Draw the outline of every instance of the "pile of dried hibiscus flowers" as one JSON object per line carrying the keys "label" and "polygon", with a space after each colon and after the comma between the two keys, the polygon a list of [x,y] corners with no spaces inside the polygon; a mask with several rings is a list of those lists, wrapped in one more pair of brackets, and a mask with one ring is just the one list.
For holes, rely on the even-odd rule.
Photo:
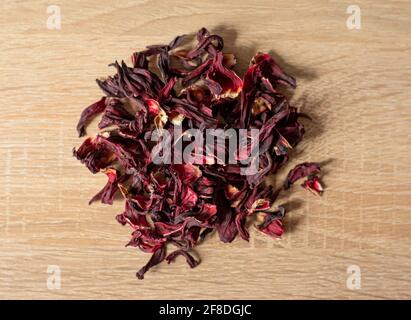
{"label": "pile of dried hibiscus flowers", "polygon": [[[281,236],[283,232],[284,207],[275,207],[274,202],[280,191],[289,188],[297,179],[306,178],[302,186],[318,194],[322,194],[322,188],[317,176],[320,171],[319,165],[314,163],[303,163],[291,170],[283,186],[275,190],[264,182],[267,176],[275,173],[288,159],[288,153],[303,138],[304,128],[298,121],[300,115],[288,102],[285,96],[277,90],[280,85],[296,88],[296,80],[285,73],[268,54],[259,53],[252,58],[249,68],[242,79],[232,70],[236,61],[233,54],[223,54],[223,39],[218,35],[211,34],[203,27],[197,34],[197,44],[190,50],[181,49],[185,36],[178,36],[169,45],[154,45],[132,55],[132,66],[115,62],[116,74],[105,79],[96,81],[106,96],[84,110],[77,127],[80,137],[85,135],[85,127],[96,115],[102,113],[102,118],[98,125],[100,132],[97,136],[87,138],[73,154],[93,173],[102,172],[109,178],[103,189],[90,200],[112,205],[116,192],[121,193],[125,200],[125,211],[116,217],[119,223],[130,226],[133,230],[130,245],[152,254],[149,262],[136,273],[140,280],[150,268],[164,260],[170,263],[179,255],[183,255],[191,268],[200,264],[190,253],[194,246],[205,239],[206,235],[216,229],[222,242],[231,242],[238,234],[247,241],[249,236],[245,223],[253,219],[258,230],[274,238]],[[197,156],[201,153],[200,162],[177,161],[175,154],[172,163],[153,162],[153,152],[160,142],[146,139],[159,129],[171,132],[180,129],[180,137],[175,137],[169,145],[173,152],[177,141],[191,129],[231,129],[235,132],[242,129],[258,129],[257,139],[246,139],[245,147],[236,151],[236,160],[241,158],[257,145],[257,170],[252,174],[243,174],[244,163],[224,163],[204,147],[196,150]],[[224,140],[217,148],[224,153],[230,153]],[[171,244],[177,248],[167,255],[165,248]]]}

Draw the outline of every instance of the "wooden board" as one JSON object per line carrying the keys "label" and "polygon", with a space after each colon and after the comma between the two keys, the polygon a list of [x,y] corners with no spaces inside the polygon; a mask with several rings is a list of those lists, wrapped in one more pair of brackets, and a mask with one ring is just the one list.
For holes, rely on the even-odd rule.
{"label": "wooden board", "polygon": [[[47,29],[49,1],[3,1],[0,5],[1,80],[0,103],[0,298],[99,298],[159,299],[214,298],[292,299],[299,298],[411,298],[411,284],[411,166],[410,161],[411,121],[411,52],[410,48],[411,6],[409,1],[355,1],[361,10],[361,30],[347,28],[347,11],[350,1],[159,1],[65,1],[54,1],[61,11],[61,30]],[[271,52],[285,69],[298,79],[298,88],[292,97],[292,103],[313,118],[304,141],[295,152],[293,159],[281,173],[279,179],[294,165],[302,161],[324,162],[326,191],[323,197],[315,197],[298,187],[278,201],[288,205],[287,232],[282,240],[275,241],[253,233],[250,243],[238,240],[231,244],[221,244],[215,236],[197,249],[203,262],[191,271],[181,258],[173,265],[163,264],[147,274],[144,282],[135,279],[135,271],[147,261],[148,255],[124,246],[129,238],[130,230],[117,224],[113,217],[122,210],[120,202],[113,206],[87,205],[89,199],[104,183],[105,177],[92,175],[71,156],[71,149],[82,141],[76,137],[75,125],[83,108],[101,96],[94,79],[114,72],[106,66],[115,60],[128,59],[131,53],[149,44],[167,42],[178,34],[196,32],[202,25],[224,36],[227,50],[238,53],[238,72],[243,73],[251,56],[257,51]],[[47,287],[48,267],[56,264],[61,270],[61,288],[52,290]],[[361,273],[361,288],[353,290],[347,283],[347,267],[359,266]]]}

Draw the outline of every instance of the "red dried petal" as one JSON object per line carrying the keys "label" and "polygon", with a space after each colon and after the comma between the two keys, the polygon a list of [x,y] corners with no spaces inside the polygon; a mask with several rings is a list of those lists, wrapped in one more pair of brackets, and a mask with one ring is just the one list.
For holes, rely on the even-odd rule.
{"label": "red dried petal", "polygon": [[150,209],[153,200],[152,197],[138,194],[130,198],[131,201],[135,203],[138,207],[144,211],[146,211]]}
{"label": "red dried petal", "polygon": [[178,178],[185,184],[192,184],[194,183],[201,177],[202,173],[198,166],[197,166],[190,164],[174,164],[176,165],[172,165],[173,171],[174,169],[177,174]]}
{"label": "red dried petal", "polygon": [[135,230],[148,229],[150,228],[150,226],[145,215],[141,213],[134,209],[132,204],[128,201],[126,201],[125,210],[123,213],[116,216],[116,220],[123,225],[128,224]]}
{"label": "red dried petal", "polygon": [[296,181],[304,177],[317,174],[321,171],[320,166],[316,163],[310,163],[306,162],[298,165],[291,170],[290,171],[288,175],[284,184],[284,188],[287,189]]}
{"label": "red dried petal", "polygon": [[274,60],[269,54],[259,53],[253,57],[251,63],[258,66],[260,68],[262,76],[269,79],[273,85],[278,82],[284,84],[293,88],[296,88],[296,82],[295,78],[286,74],[277,64]]}
{"label": "red dried petal", "polygon": [[144,278],[144,274],[150,269],[154,266],[162,262],[165,258],[166,250],[164,246],[162,246],[156,250],[146,265],[141,268],[136,274],[137,278],[141,280]]}
{"label": "red dried petal", "polygon": [[100,143],[98,139],[90,138],[86,139],[83,143],[77,150],[73,148],[73,155],[84,164],[85,164],[92,173],[96,173],[112,164],[116,157],[114,153],[104,144]]}
{"label": "red dried petal", "polygon": [[120,174],[116,169],[110,168],[111,169],[107,169],[101,170],[107,175],[108,179],[108,180],[104,188],[92,198],[89,202],[89,204],[90,204],[96,201],[101,200],[102,203],[111,205],[113,202],[114,197],[116,193],[119,190],[117,182],[118,183],[120,179]]}
{"label": "red dried petal", "polygon": [[183,210],[188,210],[192,208],[196,205],[198,198],[197,194],[195,192],[191,187],[184,185],[182,189],[181,197],[180,202],[181,200],[181,206]]}
{"label": "red dried petal", "polygon": [[208,71],[207,75],[207,79],[211,80],[219,84],[221,88],[221,92],[219,94],[219,98],[234,98],[238,96],[242,89],[243,85],[243,81],[239,78],[235,72],[231,70],[226,68],[223,64],[223,55],[221,52],[216,54],[213,65]]}
{"label": "red dried petal", "polygon": [[166,261],[169,263],[174,262],[177,256],[182,255],[185,257],[188,264],[191,268],[193,268],[197,266],[200,262],[194,259],[186,250],[181,249],[173,252],[166,257]]}
{"label": "red dried petal", "polygon": [[323,192],[324,191],[322,186],[318,178],[318,177],[315,176],[306,180],[301,186],[307,190],[311,191],[312,192],[317,195],[321,195]]}
{"label": "red dried petal", "polygon": [[263,216],[263,222],[257,225],[255,225],[257,229],[258,230],[274,238],[276,238],[281,237],[281,236],[284,232],[284,228],[282,220],[285,214],[285,211],[283,207],[279,207],[278,211],[273,212],[269,212],[261,213],[259,214]]}
{"label": "red dried petal", "polygon": [[284,229],[283,224],[281,220],[273,220],[263,228],[258,228],[258,230],[274,238],[276,238],[281,237],[284,232]]}
{"label": "red dried petal", "polygon": [[77,130],[80,138],[86,134],[85,128],[90,121],[97,115],[105,110],[106,106],[106,97],[102,97],[100,100],[94,103],[85,109],[83,111],[80,117],[80,119],[77,125]]}

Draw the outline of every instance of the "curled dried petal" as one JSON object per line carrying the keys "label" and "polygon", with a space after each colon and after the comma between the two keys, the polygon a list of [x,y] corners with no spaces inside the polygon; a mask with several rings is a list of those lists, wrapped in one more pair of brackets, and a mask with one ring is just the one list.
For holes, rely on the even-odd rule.
{"label": "curled dried petal", "polygon": [[259,53],[252,58],[251,64],[258,65],[261,71],[263,77],[270,79],[272,84],[279,83],[289,86],[296,89],[296,81],[294,77],[290,76],[283,71],[269,54]]}
{"label": "curled dried petal", "polygon": [[101,170],[107,175],[108,179],[108,180],[106,184],[103,189],[92,198],[89,202],[89,204],[90,204],[96,201],[101,200],[102,203],[111,205],[113,202],[114,197],[117,191],[119,190],[118,185],[119,180],[121,179],[120,174],[116,169],[110,168],[108,169]]}
{"label": "curled dried petal", "polygon": [[160,263],[165,259],[166,251],[165,246],[162,246],[155,251],[150,259],[145,266],[142,267],[136,274],[137,278],[141,280],[144,278],[144,274],[150,269],[154,266]]}
{"label": "curled dried petal", "polygon": [[173,170],[175,170],[179,179],[181,180],[183,184],[190,184],[194,183],[201,177],[202,173],[199,167],[191,164],[174,164],[176,165],[172,165]]}
{"label": "curled dried petal", "polygon": [[123,225],[128,224],[135,230],[145,229],[149,229],[150,227],[145,214],[142,213],[137,211],[133,206],[133,205],[130,201],[126,201],[125,209],[123,213],[116,216],[116,220],[121,224]]}
{"label": "curled dried petal", "polygon": [[285,211],[283,207],[279,207],[279,208],[276,212],[270,213],[263,213],[263,222],[260,224],[256,225],[256,228],[263,233],[264,233],[274,238],[276,238],[281,237],[281,236],[284,232],[284,228],[282,220],[285,214]]}
{"label": "curled dried petal", "polygon": [[181,249],[173,252],[166,257],[166,261],[169,263],[174,262],[177,256],[181,255],[185,257],[188,265],[192,268],[196,267],[200,262],[200,261],[195,260],[193,256],[192,256],[185,250]]}
{"label": "curled dried petal", "polygon": [[84,164],[92,173],[96,173],[112,164],[116,157],[114,153],[104,144],[100,143],[98,139],[92,138],[91,137],[86,139],[83,143],[77,150],[73,148],[73,155]]}
{"label": "curled dried petal", "polygon": [[231,70],[226,68],[223,64],[223,55],[221,52],[216,54],[213,65],[208,71],[206,78],[215,82],[221,87],[221,91],[219,95],[220,98],[236,98],[242,90],[243,85],[243,81],[239,78],[235,72]]}
{"label": "curled dried petal", "polygon": [[290,171],[288,175],[284,184],[284,188],[287,189],[296,181],[304,177],[317,174],[320,172],[320,166],[316,163],[310,163],[306,162],[298,165],[291,170]]}
{"label": "curled dried petal", "polygon": [[77,125],[77,130],[80,138],[86,134],[85,128],[90,121],[97,115],[105,110],[106,106],[106,97],[102,97],[100,100],[94,103],[85,109],[83,111],[80,117],[80,119]]}
{"label": "curled dried petal", "polygon": [[321,195],[323,192],[324,191],[322,186],[318,178],[319,177],[313,176],[315,177],[309,177],[302,185],[302,187],[312,192],[317,195]]}

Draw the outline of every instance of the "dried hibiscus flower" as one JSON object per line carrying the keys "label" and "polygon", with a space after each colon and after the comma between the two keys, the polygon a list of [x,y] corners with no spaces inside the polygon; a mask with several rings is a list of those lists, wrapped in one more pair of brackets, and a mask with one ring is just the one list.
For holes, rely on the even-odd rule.
{"label": "dried hibiscus flower", "polygon": [[[105,96],[82,111],[77,130],[80,137],[86,134],[86,126],[97,115],[102,114],[98,127],[100,131],[96,136],[87,138],[79,148],[73,150],[73,155],[93,173],[101,172],[107,175],[107,184],[91,200],[111,205],[116,194],[124,196],[125,210],[115,218],[118,222],[133,229],[129,245],[152,254],[148,262],[136,274],[140,280],[150,268],[164,261],[170,263],[180,256],[185,258],[190,267],[196,267],[200,261],[193,254],[193,248],[215,230],[222,242],[232,242],[237,235],[248,241],[247,221],[253,220],[257,230],[274,238],[280,237],[284,231],[285,208],[274,205],[280,190],[287,189],[299,179],[306,178],[301,187],[320,195],[324,190],[319,180],[320,166],[315,163],[303,163],[291,170],[282,188],[276,190],[265,184],[266,177],[276,173],[288,160],[291,151],[301,140],[304,134],[304,127],[299,121],[300,114],[279,90],[282,84],[295,89],[297,80],[285,73],[269,54],[259,53],[253,57],[243,79],[232,69],[236,62],[233,54],[223,53],[223,38],[203,28],[197,32],[197,44],[191,51],[182,47],[185,37],[180,35],[167,45],[154,45],[132,55],[132,65],[128,66],[125,62],[111,64],[117,70],[114,75],[97,81]],[[171,245],[176,249],[167,254]],[[239,144],[232,149],[232,141]]]}

